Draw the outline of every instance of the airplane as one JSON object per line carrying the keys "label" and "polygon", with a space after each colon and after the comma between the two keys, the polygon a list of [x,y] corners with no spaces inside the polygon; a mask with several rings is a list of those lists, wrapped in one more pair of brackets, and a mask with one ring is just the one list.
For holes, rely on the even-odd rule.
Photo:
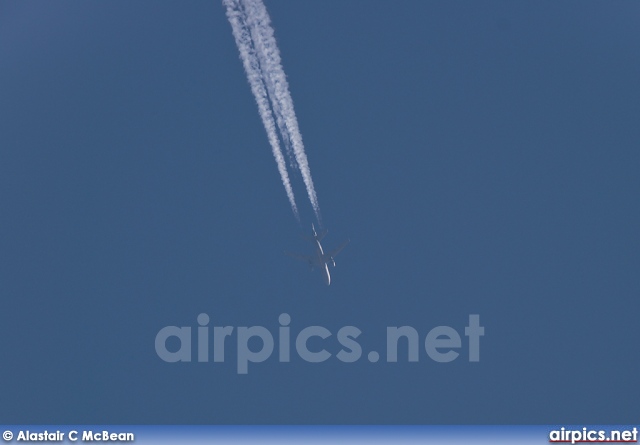
{"label": "airplane", "polygon": [[330,286],[331,278],[328,265],[330,262],[335,268],[335,257],[349,242],[348,238],[341,246],[329,252],[324,252],[324,251],[321,245],[321,241],[327,233],[326,229],[319,234],[317,233],[313,223],[312,226],[312,237],[303,236],[303,238],[315,244],[316,252],[314,256],[306,256],[288,252],[284,253],[298,260],[308,263],[313,271],[313,267],[318,267],[323,273],[325,283]]}

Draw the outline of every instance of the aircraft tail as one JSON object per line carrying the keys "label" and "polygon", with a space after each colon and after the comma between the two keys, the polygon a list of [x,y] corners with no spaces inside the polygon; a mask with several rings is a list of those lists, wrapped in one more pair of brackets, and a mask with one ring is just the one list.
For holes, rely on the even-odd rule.
{"label": "aircraft tail", "polygon": [[300,236],[304,239],[311,242],[314,242],[315,240],[320,241],[325,237],[329,230],[325,229],[319,233],[317,233],[314,225],[312,223],[312,232],[311,236],[307,236],[303,234]]}
{"label": "aircraft tail", "polygon": [[325,229],[323,231],[316,235],[317,240],[320,241],[325,237],[329,230]]}

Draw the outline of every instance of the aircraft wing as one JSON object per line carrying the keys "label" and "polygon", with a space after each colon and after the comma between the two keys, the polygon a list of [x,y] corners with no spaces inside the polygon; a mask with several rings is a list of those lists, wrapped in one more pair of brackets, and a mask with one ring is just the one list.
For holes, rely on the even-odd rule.
{"label": "aircraft wing", "polygon": [[291,252],[285,251],[284,253],[289,256],[295,259],[309,264],[310,265],[314,265],[315,261],[315,258],[310,256],[296,254]]}
{"label": "aircraft wing", "polygon": [[325,257],[335,258],[341,250],[343,250],[350,241],[348,238],[344,243],[337,248],[329,252],[325,252]]}

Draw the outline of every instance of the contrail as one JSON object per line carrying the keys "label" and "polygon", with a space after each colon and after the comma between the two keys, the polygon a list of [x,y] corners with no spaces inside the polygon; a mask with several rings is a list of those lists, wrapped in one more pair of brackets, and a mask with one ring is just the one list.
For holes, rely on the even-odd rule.
{"label": "contrail", "polygon": [[276,115],[281,115],[284,120],[287,135],[293,149],[295,159],[300,171],[307,190],[308,196],[319,223],[321,223],[320,210],[304,147],[286,77],[281,62],[280,54],[275,39],[273,29],[270,24],[270,19],[262,0],[242,0],[246,9],[248,22],[256,49],[267,78],[266,84],[270,94],[273,98],[272,105],[276,110]]}
{"label": "contrail", "polygon": [[[282,65],[279,51],[275,39],[269,16],[262,0],[222,0],[227,7],[227,13],[234,29],[234,36],[240,34],[244,39],[235,38],[239,46],[244,45],[245,53],[250,53],[253,58],[251,65],[255,68],[253,72],[260,80],[260,85],[264,99],[270,99],[266,105],[270,105],[282,139],[285,145],[291,166],[299,169],[312,207],[319,224],[322,225],[320,209],[303,143],[286,77]],[[240,20],[233,22],[231,18],[230,9]],[[246,59],[241,48],[241,55],[248,75]],[[273,116],[269,113],[271,128],[275,127]],[[263,92],[266,86],[268,96]],[[236,32],[236,26],[241,27]]]}
{"label": "contrail", "polygon": [[300,221],[299,214],[285,162],[276,131],[276,127],[270,106],[264,79],[247,24],[247,20],[237,0],[222,0],[227,10],[227,14],[246,74],[253,94],[257,103],[260,116],[264,125],[281,178],[283,184],[295,218]]}
{"label": "contrail", "polygon": [[[248,31],[250,32],[261,66],[265,68],[265,72],[264,81],[268,91],[271,103],[281,137],[285,146],[291,167],[295,170],[299,169],[283,113],[281,76],[274,75],[278,67],[282,70],[279,54],[273,36],[273,30],[269,27],[268,15],[267,18],[267,30],[271,29],[271,38],[265,42],[263,35],[264,28],[259,18],[262,12],[256,9],[258,6],[245,0],[243,3],[247,16]],[[271,48],[275,47],[276,52],[274,57]],[[289,89],[285,82],[285,90]],[[262,4],[264,12],[266,15],[266,10]]]}

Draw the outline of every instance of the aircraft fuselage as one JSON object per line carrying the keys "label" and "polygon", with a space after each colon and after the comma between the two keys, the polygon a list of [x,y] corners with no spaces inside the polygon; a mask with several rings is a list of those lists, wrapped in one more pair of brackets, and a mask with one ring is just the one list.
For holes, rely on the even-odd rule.
{"label": "aircraft fuselage", "polygon": [[331,278],[328,266],[328,263],[324,261],[324,252],[319,240],[315,239],[316,245],[316,251],[318,262],[318,264],[322,266],[322,271],[324,280],[327,285],[330,285]]}
{"label": "aircraft fuselage", "polygon": [[317,268],[321,271],[326,285],[330,285],[331,282],[331,278],[329,270],[329,262],[335,267],[336,264],[335,259],[336,255],[348,244],[349,240],[346,240],[342,245],[335,249],[325,252],[321,244],[321,241],[327,233],[326,229],[319,234],[317,233],[313,224],[312,225],[312,237],[302,236],[307,240],[313,242],[315,246],[315,251],[311,256],[301,255],[285,251],[286,254],[298,260],[306,263],[313,269]]}

